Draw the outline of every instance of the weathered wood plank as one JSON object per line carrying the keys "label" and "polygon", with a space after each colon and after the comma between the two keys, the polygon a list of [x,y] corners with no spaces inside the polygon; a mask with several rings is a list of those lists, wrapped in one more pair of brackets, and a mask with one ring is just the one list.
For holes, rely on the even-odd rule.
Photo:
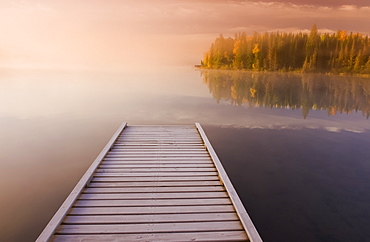
{"label": "weathered wood plank", "polygon": [[130,158],[131,157],[159,157],[157,156],[164,157],[210,157],[209,154],[204,152],[205,151],[197,152],[179,152],[181,151],[175,152],[177,151],[172,152],[168,152],[166,153],[159,150],[158,151],[148,152],[133,152],[127,153],[123,151],[119,152],[111,152],[107,155],[114,156],[122,156]]}
{"label": "weathered wood plank", "polygon": [[181,128],[171,129],[163,128],[165,129],[160,128],[150,125],[151,129],[149,130],[148,130],[144,127],[132,126],[130,125],[128,130],[125,131],[129,134],[140,134],[147,133],[149,134],[155,132],[160,132],[160,134],[165,135],[169,133],[186,132],[196,132],[194,124],[192,127],[186,128]]}
{"label": "weathered wood plank", "polygon": [[205,145],[201,144],[187,145],[167,144],[144,144],[140,145],[136,144],[115,144],[115,148],[118,149],[143,149],[153,149],[151,150],[160,149],[203,149]]}
{"label": "weathered wood plank", "polygon": [[161,135],[157,136],[151,135],[153,136],[141,136],[143,135],[137,136],[127,135],[123,135],[117,138],[118,141],[125,140],[130,140],[128,141],[135,140],[146,140],[144,141],[151,140],[184,140],[188,141],[189,140],[193,140],[202,141],[199,135],[195,134],[193,135],[180,135],[182,136],[176,135],[171,135],[165,136]]}
{"label": "weathered wood plank", "polygon": [[190,146],[188,145],[194,146],[198,145],[200,146],[204,144],[200,142],[163,142],[157,141],[159,142],[144,142],[134,141],[130,142],[126,141],[127,142],[119,142],[115,144],[118,145],[131,146],[129,145],[138,146],[163,146],[167,145],[174,146],[176,145],[181,146],[181,145],[186,146]]}
{"label": "weathered wood plank", "polygon": [[197,163],[193,164],[176,164],[176,163],[148,164],[107,164],[104,162],[98,167],[101,169],[113,169],[120,168],[118,169],[129,168],[177,168],[214,168],[214,166],[212,163],[208,163],[198,164]]}
{"label": "weathered wood plank", "polygon": [[163,142],[158,141],[150,142],[140,141],[136,141],[132,140],[134,141],[118,142],[114,145],[131,145],[138,146],[142,145],[149,146],[164,146],[168,145],[173,146],[201,146],[204,144],[201,142],[185,142],[187,141],[181,142],[182,141],[174,142],[167,142],[163,141]]}
{"label": "weathered wood plank", "polygon": [[152,131],[156,132],[165,130],[172,131],[185,130],[194,131],[194,125],[187,125],[186,127],[181,125],[164,125],[160,126],[156,125],[137,125],[133,126],[129,126],[128,132],[136,132],[134,131],[142,132],[146,130]]}
{"label": "weathered wood plank", "polygon": [[197,155],[199,154],[204,155],[208,155],[209,157],[209,153],[205,150],[196,150],[196,149],[188,151],[178,151],[180,150],[170,151],[158,150],[154,151],[152,150],[142,151],[144,150],[136,151],[128,151],[124,149],[121,149],[121,150],[114,151],[116,150],[112,150],[107,154],[114,155],[147,155],[145,156],[152,155],[159,155],[157,154],[164,155],[189,155],[189,154],[193,155]]}
{"label": "weathered wood plank", "polygon": [[143,206],[183,206],[206,205],[230,205],[232,201],[228,198],[220,198],[218,199],[160,199],[154,200],[156,199],[140,200],[77,200],[74,206],[77,207],[113,207],[118,206],[122,207]]}
{"label": "weathered wood plank", "polygon": [[160,145],[156,144],[157,145],[131,145],[127,146],[123,145],[115,145],[113,149],[135,150],[139,150],[137,149],[144,150],[154,150],[158,149],[169,150],[204,150],[205,148],[204,144],[190,145],[176,145],[164,144]]}
{"label": "weathered wood plank", "polygon": [[154,172],[150,173],[146,172],[142,173],[138,172],[134,172],[136,173],[95,173],[94,176],[97,177],[147,177],[165,177],[165,176],[169,177],[173,177],[178,176],[182,177],[201,176],[216,176],[219,174],[216,172]]}
{"label": "weathered wood plank", "polygon": [[[174,134],[196,134],[194,129],[196,127],[192,127],[194,128],[184,130],[179,129],[177,130],[169,130],[157,129],[147,130],[143,129],[133,130],[127,130],[124,132],[126,133],[120,136],[129,135],[162,135],[164,136]],[[128,126],[131,128],[132,128],[132,126]]]}
{"label": "weathered wood plank", "polygon": [[170,192],[203,192],[207,191],[211,192],[220,191],[224,191],[224,187],[222,186],[205,186],[203,187],[198,186],[194,187],[140,187],[130,188],[132,187],[124,188],[94,188],[88,187],[81,192],[86,193],[156,193],[165,192],[163,193]]}
{"label": "weathered wood plank", "polygon": [[209,155],[207,154],[190,154],[192,153],[184,154],[165,154],[161,153],[155,154],[122,154],[114,153],[110,153],[105,157],[111,157],[134,158],[144,158],[150,157],[163,158],[183,158],[181,157],[188,158],[199,158],[208,157],[209,159]]}
{"label": "weathered wood plank", "polygon": [[157,133],[151,132],[153,133],[141,133],[139,132],[130,134],[125,132],[126,133],[117,138],[120,139],[124,139],[129,138],[130,140],[141,139],[178,139],[182,138],[187,139],[198,139],[200,138],[198,133],[190,132],[172,132],[164,133],[166,134],[155,132]]}
{"label": "weathered wood plank", "polygon": [[195,133],[186,132],[184,133],[175,133],[159,134],[161,133],[153,134],[139,134],[141,133],[134,134],[130,134],[126,133],[119,137],[117,138],[120,139],[125,139],[129,138],[129,140],[142,139],[182,139],[180,138],[187,139],[200,139],[199,134]]}
{"label": "weathered wood plank", "polygon": [[206,198],[227,198],[228,194],[224,191],[222,192],[179,192],[157,193],[127,193],[105,194],[96,194],[92,193],[88,194],[81,194],[79,199],[109,199],[107,200],[117,199],[121,200],[122,199],[180,199],[195,198],[199,199]]}
{"label": "weathered wood plank", "polygon": [[136,131],[141,133],[142,132],[148,131],[149,132],[156,132],[161,131],[162,133],[166,131],[174,132],[177,131],[182,131],[180,130],[194,132],[194,125],[188,125],[188,127],[183,127],[180,125],[173,125],[172,127],[169,125],[162,126],[152,125],[136,125],[134,126],[129,126],[129,128],[127,132],[136,132]]}
{"label": "weathered wood plank", "polygon": [[172,144],[170,143],[183,144],[202,144],[202,140],[200,139],[181,139],[183,138],[175,139],[158,139],[152,138],[154,139],[119,139],[115,141],[118,143],[141,143],[145,144],[150,143],[156,144],[159,143],[167,143]]}
{"label": "weathered wood plank", "polygon": [[116,141],[118,144],[121,143],[142,143],[144,144],[151,143],[155,144],[160,143],[167,143],[172,144],[170,143],[183,144],[202,144],[202,141],[197,139],[198,140],[192,139],[130,139],[132,140],[125,139],[121,139]]}
{"label": "weathered wood plank", "polygon": [[142,132],[146,131],[155,132],[162,131],[160,132],[169,131],[173,132],[177,131],[182,130],[194,131],[194,125],[137,125],[131,126],[130,124],[128,131],[129,132],[136,132],[134,131]]}
{"label": "weathered wood plank", "polygon": [[219,177],[217,176],[200,176],[182,177],[177,176],[175,177],[94,177],[91,182],[143,182],[164,181],[185,181],[183,182],[190,181],[219,181]]}
{"label": "weathered wood plank", "polygon": [[213,167],[214,168],[182,168],[162,167],[149,168],[141,167],[135,167],[131,168],[108,168],[102,169],[100,168],[96,169],[96,173],[137,173],[142,172],[142,173],[169,172],[213,172],[217,170]]}
{"label": "weathered wood plank", "polygon": [[112,157],[107,157],[103,160],[107,160],[128,161],[171,161],[175,162],[180,161],[208,161],[212,160],[208,157],[178,157],[180,158],[172,157],[173,158],[167,157],[156,157],[150,158],[152,157],[133,158]]}
{"label": "weathered wood plank", "polygon": [[123,224],[144,223],[183,222],[190,222],[213,221],[238,221],[239,219],[235,212],[229,213],[202,213],[180,214],[150,214],[128,215],[70,215],[66,216],[66,219],[62,222],[65,224]]}
{"label": "weathered wood plank", "polygon": [[196,132],[195,128],[195,124],[193,127],[186,129],[171,129],[173,130],[167,129],[167,131],[156,127],[150,130],[146,130],[145,128],[141,127],[136,129],[136,130],[130,128],[132,128],[134,127],[130,125],[129,127],[130,129],[126,130],[125,134],[145,134],[158,133],[158,132],[162,135],[166,135],[169,133],[192,133]]}
{"label": "weathered wood plank", "polygon": [[151,156],[143,155],[134,155],[136,156],[130,155],[129,156],[123,155],[107,155],[106,158],[107,159],[130,160],[133,161],[138,160],[136,161],[147,160],[171,160],[175,161],[180,160],[211,160],[209,156],[203,155],[192,155],[188,154],[186,155],[177,155],[179,156],[173,155],[155,155]]}
{"label": "weathered wood plank", "polygon": [[196,148],[190,149],[192,148],[185,148],[181,149],[177,147],[172,149],[168,148],[169,147],[158,149],[145,149],[139,148],[140,150],[133,148],[117,148],[113,147],[111,150],[111,152],[115,152],[134,153],[140,152],[145,153],[151,153],[149,152],[157,153],[161,152],[168,153],[177,153],[177,152],[181,153],[190,152],[188,153],[197,152],[207,152],[206,149],[207,148],[202,147]]}
{"label": "weathered wood plank", "polygon": [[152,233],[175,232],[192,232],[215,231],[229,231],[242,230],[243,228],[239,221],[226,221],[224,222],[205,222],[183,223],[165,223],[143,224],[121,224],[113,226],[107,225],[61,225],[56,233],[59,234],[102,234],[133,233]]}
{"label": "weathered wood plank", "polygon": [[130,130],[126,130],[125,134],[123,134],[119,137],[132,136],[144,136],[142,135],[160,137],[165,136],[184,135],[188,135],[188,137],[194,136],[198,135],[195,132],[195,127],[191,130],[174,130],[170,131],[158,130],[147,131],[143,130],[134,131]]}
{"label": "weathered wood plank", "polygon": [[152,129],[156,130],[165,129],[188,129],[193,130],[194,126],[194,125],[185,124],[183,125],[177,125],[167,124],[163,125],[163,124],[161,125],[142,125],[128,126],[130,127],[129,131],[140,129],[138,130]]}
{"label": "weathered wood plank", "polygon": [[110,187],[183,187],[192,186],[190,187],[197,186],[220,186],[223,184],[219,181],[187,181],[173,182],[155,181],[151,181],[149,182],[91,182],[89,185],[90,188],[105,187],[109,188]]}
{"label": "weathered wood plank", "polygon": [[135,172],[150,172],[148,173],[157,172],[213,172],[217,170],[213,167],[214,168],[178,168],[164,167],[148,168],[135,167],[131,168],[107,168],[103,169],[99,168],[95,171],[98,173],[121,173],[130,172],[128,173]]}
{"label": "weathered wood plank", "polygon": [[[187,135],[187,137],[193,137],[191,136],[198,137],[199,137],[195,129],[195,127],[194,127],[190,130],[185,131],[177,130],[170,132],[163,132],[163,130],[147,132],[144,130],[134,132],[131,130],[127,130],[126,129],[125,134],[122,134],[118,137],[133,136],[152,136],[159,137],[170,136],[172,137],[177,134],[178,135]],[[152,135],[155,134],[158,133],[158,135]]]}
{"label": "weathered wood plank", "polygon": [[210,160],[189,160],[191,161],[183,160],[175,160],[177,161],[169,160],[147,160],[129,161],[113,159],[114,160],[108,159],[103,159],[105,160],[101,163],[105,165],[113,164],[111,165],[120,164],[124,165],[129,164],[135,164],[139,165],[152,164],[164,165],[169,164],[169,165],[176,164],[180,164],[178,165],[185,164],[190,164],[188,165],[195,164],[200,164],[198,165],[207,164],[212,164],[213,166],[213,162],[209,159]]}
{"label": "weathered wood plank", "polygon": [[165,177],[165,176],[169,177],[173,177],[178,176],[182,177],[201,176],[216,176],[219,174],[216,172],[154,172],[150,173],[146,172],[142,173],[137,172],[133,173],[95,173],[94,176],[97,177],[130,177],[128,176],[135,177],[149,177]]}
{"label": "weathered wood plank", "polygon": [[233,212],[235,211],[234,206],[230,205],[208,205],[204,206],[169,206],[147,207],[87,207],[74,207],[69,211],[69,215],[111,215],[134,214],[168,214],[191,213],[214,213]]}
{"label": "weathered wood plank", "polygon": [[171,232],[169,233],[133,234],[96,235],[79,235],[75,234],[71,235],[56,235],[52,241],[59,242],[84,242],[88,241],[95,242],[120,241],[171,241],[175,242],[194,241],[215,241],[247,241],[247,237],[244,231],[223,231],[221,232],[199,232],[175,233]]}

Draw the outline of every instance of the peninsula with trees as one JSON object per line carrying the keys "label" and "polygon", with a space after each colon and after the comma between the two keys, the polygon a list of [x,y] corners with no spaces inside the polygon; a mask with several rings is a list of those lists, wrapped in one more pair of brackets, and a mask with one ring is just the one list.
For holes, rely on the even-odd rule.
{"label": "peninsula with trees", "polygon": [[234,38],[224,38],[222,34],[214,41],[201,62],[201,68],[214,69],[244,70],[265,71],[289,71],[315,73],[350,74],[370,75],[370,43],[369,36],[358,33],[348,33],[339,29],[336,33],[322,33],[318,32],[317,26],[314,25],[309,33],[284,33],[276,32],[259,34],[255,32],[253,36],[248,36],[244,33],[235,34]]}

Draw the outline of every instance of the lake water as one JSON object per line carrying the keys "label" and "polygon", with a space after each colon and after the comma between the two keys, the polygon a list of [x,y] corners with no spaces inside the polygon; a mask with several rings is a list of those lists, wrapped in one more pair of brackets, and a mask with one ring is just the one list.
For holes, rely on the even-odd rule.
{"label": "lake water", "polygon": [[36,238],[112,135],[123,121],[133,124],[190,124],[200,121],[224,165],[251,218],[264,241],[368,241],[370,230],[370,79],[337,76],[195,70],[188,67],[173,67],[154,70],[134,70],[118,72],[42,70],[0,70],[0,215],[0,241],[32,241]]}

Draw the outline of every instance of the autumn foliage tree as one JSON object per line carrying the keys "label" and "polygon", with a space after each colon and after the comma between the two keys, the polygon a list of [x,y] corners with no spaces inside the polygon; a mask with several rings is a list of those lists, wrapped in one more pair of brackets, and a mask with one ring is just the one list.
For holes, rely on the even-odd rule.
{"label": "autumn foliage tree", "polygon": [[283,33],[277,32],[260,34],[255,32],[252,36],[248,36],[244,33],[235,34],[234,38],[224,38],[222,34],[217,38],[210,48],[205,54],[201,64],[203,68],[218,69],[224,69],[270,71],[294,71],[309,72],[332,73],[345,73],[370,74],[370,41],[368,36],[357,33],[350,33],[340,30],[332,34],[319,32],[315,24],[309,33]]}

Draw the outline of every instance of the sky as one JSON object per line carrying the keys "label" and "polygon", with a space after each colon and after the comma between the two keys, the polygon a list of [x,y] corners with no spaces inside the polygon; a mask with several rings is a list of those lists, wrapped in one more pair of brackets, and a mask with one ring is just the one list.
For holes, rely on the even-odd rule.
{"label": "sky", "polygon": [[221,0],[60,0],[0,0],[0,28],[3,32],[0,36],[0,67],[47,68],[117,69],[150,66],[194,65],[198,64],[214,39],[221,33],[225,36],[232,36],[240,31],[249,34],[256,32],[284,31],[289,32],[309,31],[313,24],[317,24],[320,32],[334,32],[338,29],[370,34],[370,1],[366,0],[294,0],[290,1],[278,0],[273,1],[263,0],[258,1],[238,0],[233,1]]}

